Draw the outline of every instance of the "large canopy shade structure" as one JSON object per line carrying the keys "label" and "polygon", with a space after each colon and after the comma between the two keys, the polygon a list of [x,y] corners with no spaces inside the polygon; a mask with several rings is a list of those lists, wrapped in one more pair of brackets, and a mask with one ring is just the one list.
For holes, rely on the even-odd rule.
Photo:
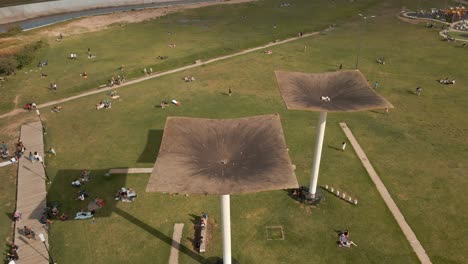
{"label": "large canopy shade structure", "polygon": [[344,71],[320,73],[310,73],[279,71],[275,71],[280,93],[289,110],[297,110],[316,111],[320,112],[317,130],[317,137],[310,185],[309,190],[311,198],[315,198],[320,163],[326,120],[327,112],[352,112],[376,109],[393,108],[393,105],[373,90],[365,78],[359,70]]}
{"label": "large canopy shade structure", "polygon": [[[387,100],[374,91],[359,70],[344,71],[321,73],[305,73],[297,72],[275,71],[279,86],[280,92],[289,110],[300,110],[326,112],[350,112],[389,108],[394,108]],[[331,100],[322,100],[322,96]]]}
{"label": "large canopy shade structure", "polygon": [[212,194],[221,195],[222,220],[223,228],[223,255],[224,263],[231,263],[230,234],[230,210],[229,195],[290,188],[297,188],[298,184],[294,172],[293,166],[289,158],[279,115],[265,115],[234,119],[210,119],[179,117],[167,117],[162,140],[157,159],[146,190],[150,192],[161,192],[199,194]]}

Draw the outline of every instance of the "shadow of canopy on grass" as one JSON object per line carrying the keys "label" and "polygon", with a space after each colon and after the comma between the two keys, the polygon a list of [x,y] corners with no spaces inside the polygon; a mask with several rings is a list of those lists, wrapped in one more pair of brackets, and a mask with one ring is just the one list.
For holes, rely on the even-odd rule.
{"label": "shadow of canopy on grass", "polygon": [[158,154],[162,139],[163,134],[163,130],[162,129],[159,129],[155,130],[149,130],[148,132],[146,145],[143,151],[139,157],[137,161],[139,163],[154,163],[156,160],[157,154]]}
{"label": "shadow of canopy on grass", "polygon": [[[105,200],[105,206],[96,210],[95,218],[110,217],[112,213],[115,213],[172,247],[173,243],[178,244],[171,238],[150,225],[146,223],[122,209],[116,206],[120,201],[115,201],[115,194],[121,188],[126,186],[127,174],[114,174],[105,176],[109,170],[105,169],[94,170],[89,168],[85,168],[91,171],[90,176],[90,181],[85,183],[79,188],[72,186],[71,182],[79,178],[82,170],[59,170],[54,178],[52,183],[48,191],[48,205],[58,202],[60,212],[65,212],[68,216],[70,221],[83,221],[81,220],[74,220],[75,214],[80,210],[88,211],[88,204],[97,197]],[[199,263],[205,263],[205,259],[189,248],[179,243],[179,251],[193,259]],[[83,201],[75,200],[80,190],[85,190],[90,195]]]}

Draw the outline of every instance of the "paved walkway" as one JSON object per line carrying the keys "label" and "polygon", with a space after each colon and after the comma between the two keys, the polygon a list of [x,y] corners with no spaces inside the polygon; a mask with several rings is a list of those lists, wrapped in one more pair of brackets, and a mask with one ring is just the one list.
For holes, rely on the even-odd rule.
{"label": "paved walkway", "polygon": [[183,231],[184,224],[182,223],[178,223],[174,225],[174,229],[172,245],[170,255],[169,264],[177,264],[179,263],[178,259],[179,253],[179,248],[182,235]]}
{"label": "paved walkway", "polygon": [[[256,51],[262,51],[267,48],[279,45],[293,41],[302,38],[316,35],[322,32],[326,32],[331,30],[333,28],[328,28],[319,32],[307,33],[300,37],[294,37],[290,38],[280,41],[274,42],[261,46],[249,49],[232,54],[219,57],[205,61],[189,65],[159,73],[156,73],[131,80],[124,83],[118,86],[102,88],[86,92],[73,96],[37,105],[38,109],[49,107],[62,103],[83,97],[128,86],[134,84],[145,81],[151,79],[186,70],[201,66],[215,62],[224,60],[241,55]],[[22,113],[27,112],[27,110],[21,109],[15,109],[7,113],[0,115],[0,118],[4,118],[13,116]]]}
{"label": "paved walkway", "polygon": [[363,165],[366,169],[372,180],[376,186],[381,196],[397,222],[413,249],[419,259],[421,263],[426,264],[432,263],[423,247],[410,227],[388,191],[376,172],[362,149],[355,138],[350,130],[345,123],[340,123],[340,126],[346,135]]}
{"label": "paved walkway", "polygon": [[[18,254],[20,259],[15,263],[22,264],[34,264],[49,263],[48,258],[48,254],[44,245],[40,240],[38,234],[43,233],[46,238],[46,243],[48,243],[48,234],[39,220],[46,205],[46,178],[43,166],[38,162],[33,163],[26,158],[31,150],[32,153],[36,151],[44,158],[44,148],[43,141],[42,126],[40,122],[36,122],[21,126],[21,133],[20,137],[26,149],[26,154],[19,159],[17,190],[17,208],[22,214],[22,219],[18,222],[16,222],[14,243],[19,246]],[[23,235],[23,227],[26,225],[32,227],[36,234],[36,240],[32,239],[28,239]]]}
{"label": "paved walkway", "polygon": [[152,173],[153,169],[154,168],[124,168],[120,169],[111,169],[109,170],[109,174],[143,174]]}

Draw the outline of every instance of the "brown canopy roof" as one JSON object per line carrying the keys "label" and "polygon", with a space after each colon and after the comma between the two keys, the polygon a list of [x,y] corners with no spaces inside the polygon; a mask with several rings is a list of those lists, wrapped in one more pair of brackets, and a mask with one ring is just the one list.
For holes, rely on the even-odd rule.
{"label": "brown canopy roof", "polygon": [[279,115],[266,115],[235,119],[209,119],[178,117],[167,117],[162,141],[157,159],[146,190],[152,192],[188,193],[197,194],[237,194],[298,187],[292,164],[289,158]]}
{"label": "brown canopy roof", "polygon": [[343,71],[323,73],[308,73],[277,71],[275,72],[279,86],[280,92],[289,110],[294,110],[323,111],[330,112],[339,112],[343,111],[348,112],[369,110],[374,109],[393,108],[393,105],[374,91],[359,70],[351,70],[347,71]]}

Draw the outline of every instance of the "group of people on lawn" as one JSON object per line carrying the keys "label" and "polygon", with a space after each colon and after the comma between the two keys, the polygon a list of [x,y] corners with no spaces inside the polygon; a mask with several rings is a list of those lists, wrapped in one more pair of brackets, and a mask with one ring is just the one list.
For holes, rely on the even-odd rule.
{"label": "group of people on lawn", "polygon": [[120,85],[124,83],[125,81],[125,77],[122,75],[117,75],[117,77],[116,79],[113,75],[111,78],[108,85],[111,87],[113,87],[115,85]]}
{"label": "group of people on lawn", "polygon": [[19,141],[15,143],[15,151],[13,156],[10,156],[10,152],[9,152],[7,144],[4,141],[2,144],[1,155],[2,159],[10,159],[10,160],[14,159],[14,161],[15,161],[19,160],[26,150],[25,146],[24,145],[21,140],[17,140]]}
{"label": "group of people on lawn", "polygon": [[[86,183],[91,181],[91,172],[88,170],[84,170],[80,172],[80,176],[71,182],[72,187],[80,188],[77,192],[77,196],[75,200],[85,201],[84,200],[91,195],[84,189],[81,189],[82,185]],[[74,219],[78,220],[92,218],[95,214],[95,209],[101,208],[105,206],[105,200],[100,198],[96,197],[93,201],[88,204],[88,211],[81,210],[77,212]]]}
{"label": "group of people on lawn", "polygon": [[115,201],[130,202],[134,201],[136,199],[137,195],[134,189],[122,187],[122,188],[118,190],[115,196]]}

